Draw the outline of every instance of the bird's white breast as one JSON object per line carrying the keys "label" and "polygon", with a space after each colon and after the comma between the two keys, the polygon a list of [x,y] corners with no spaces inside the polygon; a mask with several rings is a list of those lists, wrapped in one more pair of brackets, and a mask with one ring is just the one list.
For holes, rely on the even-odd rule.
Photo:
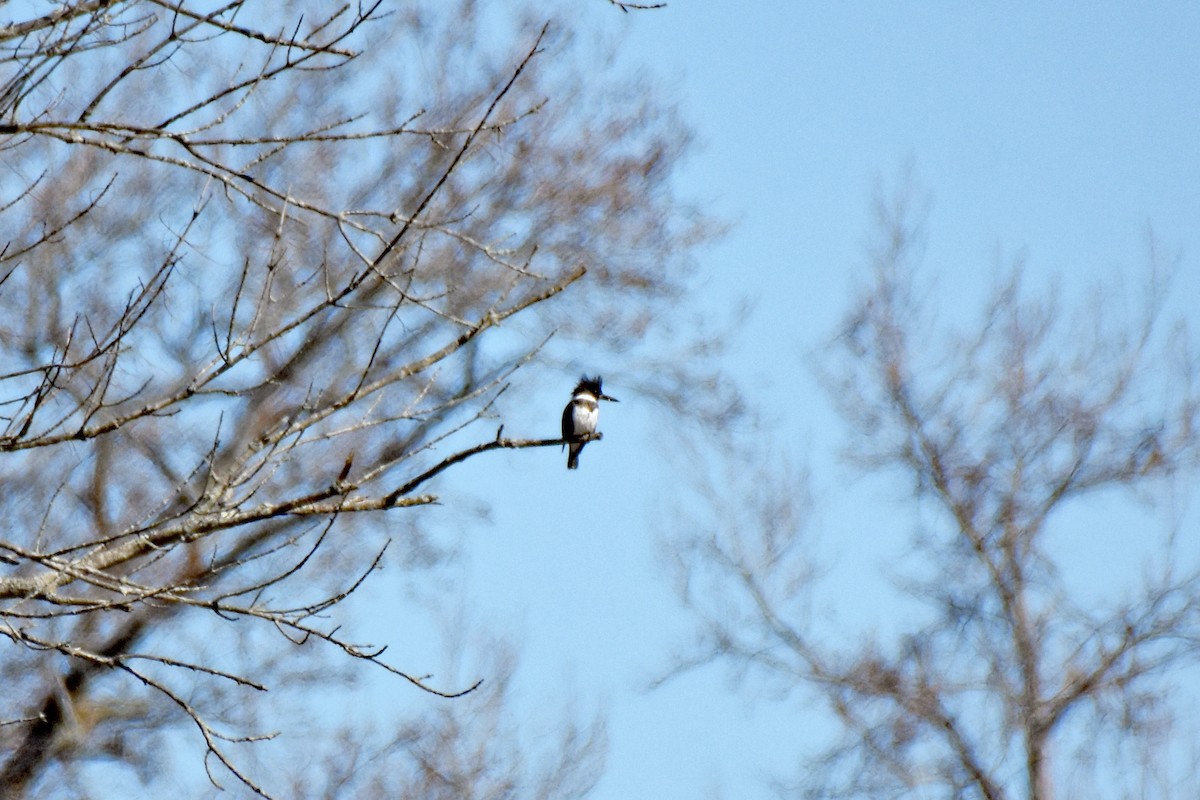
{"label": "bird's white breast", "polygon": [[573,401],[571,416],[573,432],[577,434],[590,433],[595,431],[598,419],[598,402],[590,397],[578,397]]}

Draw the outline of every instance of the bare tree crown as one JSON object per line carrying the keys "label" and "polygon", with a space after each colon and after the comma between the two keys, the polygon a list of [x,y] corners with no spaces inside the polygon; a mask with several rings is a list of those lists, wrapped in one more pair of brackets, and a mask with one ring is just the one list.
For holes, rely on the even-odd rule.
{"label": "bare tree crown", "polygon": [[[1178,787],[1179,764],[1170,762],[1170,742],[1187,741],[1187,714],[1173,714],[1172,678],[1196,670],[1200,637],[1200,569],[1190,548],[1171,532],[1146,544],[1153,521],[1126,533],[1127,555],[1109,560],[1118,569],[1102,598],[1081,590],[1079,572],[1061,541],[1063,511],[1105,491],[1147,490],[1194,473],[1200,453],[1200,369],[1185,328],[1163,323],[1166,280],[1158,252],[1143,291],[1135,297],[1100,295],[1077,304],[1043,298],[1022,284],[1020,271],[1001,284],[978,318],[967,323],[939,321],[919,277],[921,227],[915,224],[910,192],[879,205],[880,234],[866,285],[820,368],[843,417],[856,432],[847,454],[865,470],[890,472],[911,485],[923,522],[911,541],[912,560],[892,567],[913,613],[893,632],[827,635],[812,614],[821,571],[812,559],[807,478],[785,471],[733,475],[724,502],[719,484],[701,489],[713,513],[691,521],[670,544],[682,598],[698,617],[697,641],[677,662],[677,670],[721,660],[787,688],[806,686],[824,701],[844,733],[840,741],[812,761],[787,792],[816,797],[968,797],[1048,800],[1082,779],[1096,797],[1123,797],[1155,787]],[[899,532],[882,528],[861,534],[864,543]]]}
{"label": "bare tree crown", "polygon": [[[378,568],[390,543],[419,552],[421,534],[397,535],[360,512],[413,509],[435,502],[432,482],[455,464],[492,449],[545,447],[561,442],[536,434],[504,439],[494,423],[471,445],[462,433],[491,415],[517,370],[587,330],[594,351],[622,348],[687,286],[687,246],[707,235],[703,221],[669,192],[669,169],[689,137],[647,87],[584,75],[575,65],[568,27],[522,21],[514,43],[499,54],[480,45],[487,10],[474,3],[418,5],[87,0],[22,6],[0,29],[0,441],[5,529],[0,535],[0,634],[9,642],[1,670],[8,689],[0,716],[0,782],[15,794],[52,782],[50,769],[102,756],[150,769],[154,749],[130,740],[137,719],[156,737],[162,718],[187,720],[203,740],[211,779],[266,794],[233,753],[259,739],[251,707],[222,701],[266,692],[268,655],[283,646],[316,660],[320,650],[376,665],[430,692],[457,696],[476,683],[441,688],[341,627],[334,609]],[[101,680],[124,681],[122,704],[95,702]],[[238,655],[212,657],[216,640]]]}

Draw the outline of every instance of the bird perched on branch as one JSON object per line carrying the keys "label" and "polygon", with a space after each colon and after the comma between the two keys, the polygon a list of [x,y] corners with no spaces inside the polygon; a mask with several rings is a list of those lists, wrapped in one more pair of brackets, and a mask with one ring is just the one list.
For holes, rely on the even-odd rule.
{"label": "bird perched on branch", "polygon": [[616,398],[603,394],[601,377],[590,378],[583,376],[575,388],[571,399],[564,410],[562,418],[562,430],[563,438],[569,445],[567,469],[577,469],[579,455],[590,435],[596,432],[598,420],[598,409],[600,400],[619,402]]}

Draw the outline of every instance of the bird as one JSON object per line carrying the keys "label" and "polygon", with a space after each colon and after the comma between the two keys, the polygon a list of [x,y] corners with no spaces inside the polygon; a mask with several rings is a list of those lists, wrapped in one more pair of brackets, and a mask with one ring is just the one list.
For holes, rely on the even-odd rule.
{"label": "bird", "polygon": [[616,398],[604,394],[602,390],[602,378],[598,376],[591,378],[584,375],[573,391],[572,397],[564,409],[562,417],[562,437],[569,446],[567,469],[574,469],[578,467],[579,455],[587,441],[579,441],[596,432],[598,417],[599,400],[619,402]]}

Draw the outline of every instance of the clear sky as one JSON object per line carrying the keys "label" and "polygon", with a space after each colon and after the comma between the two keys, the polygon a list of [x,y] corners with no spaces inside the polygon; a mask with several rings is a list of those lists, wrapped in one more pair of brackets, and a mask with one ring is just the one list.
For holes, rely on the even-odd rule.
{"label": "clear sky", "polygon": [[[928,265],[938,276],[940,306],[977,302],[1001,266],[1023,256],[1031,276],[1061,275],[1068,290],[1085,286],[1092,276],[1126,275],[1133,286],[1144,273],[1147,229],[1184,258],[1175,285],[1179,309],[1194,308],[1200,289],[1200,3],[827,3],[672,0],[665,10],[624,15],[612,9],[605,24],[625,40],[623,69],[641,65],[677,97],[700,142],[681,175],[681,190],[736,224],[725,240],[699,254],[704,278],[697,302],[718,314],[733,295],[754,302],[726,365],[776,427],[775,446],[810,466],[820,490],[818,529],[834,549],[856,527],[886,524],[903,495],[901,488],[856,480],[835,455],[845,437],[804,357],[826,339],[851,301],[871,231],[870,200],[878,181],[893,185],[909,163],[930,199]],[[579,472],[567,473],[557,453],[496,453],[468,462],[440,492],[466,493],[489,512],[483,521],[447,506],[437,523],[462,529],[464,561],[450,577],[480,623],[507,633],[520,643],[520,700],[531,713],[571,696],[580,712],[607,709],[611,750],[597,798],[767,798],[766,775],[791,769],[794,757],[831,732],[803,693],[782,697],[747,687],[736,693],[725,669],[703,669],[647,694],[643,684],[664,668],[689,629],[654,547],[688,480],[681,460],[669,458],[669,419],[621,389],[618,364],[591,364],[580,354],[580,368],[606,370],[605,388],[623,403],[603,408],[604,441],[585,450]],[[507,430],[553,430],[571,386],[564,384],[535,403],[505,410]],[[884,577],[845,587],[845,614],[868,621]]]}

